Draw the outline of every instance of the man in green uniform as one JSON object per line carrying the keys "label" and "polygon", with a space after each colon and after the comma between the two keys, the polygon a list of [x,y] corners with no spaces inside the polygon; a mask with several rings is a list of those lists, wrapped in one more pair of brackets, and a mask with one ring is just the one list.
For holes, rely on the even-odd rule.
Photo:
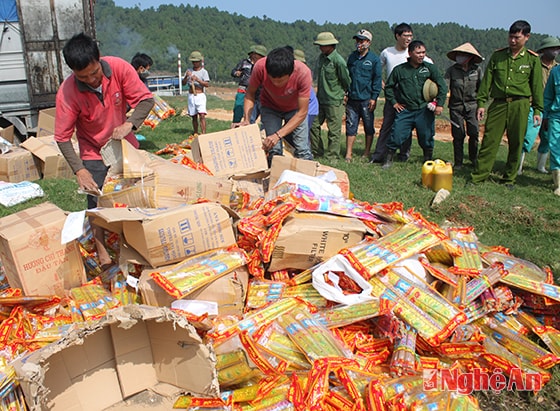
{"label": "man in green uniform", "polygon": [[[344,112],[344,100],[345,94],[350,85],[351,81],[346,62],[336,50],[337,40],[331,32],[323,32],[318,34],[314,44],[319,46],[321,53],[318,64],[317,97],[319,104],[319,111],[311,127],[311,147],[313,155],[319,157],[325,156],[332,159],[340,158],[342,119]],[[326,121],[328,129],[328,144],[326,153],[321,136],[321,125]]]}
{"label": "man in green uniform", "polygon": [[[396,66],[392,71],[385,86],[385,98],[392,105],[396,112],[392,133],[387,144],[387,156],[382,167],[386,169],[392,166],[394,154],[411,134],[412,130],[416,128],[417,140],[423,151],[424,161],[432,160],[434,146],[435,124],[435,116],[442,113],[447,91],[447,86],[442,75],[434,64],[425,61],[426,47],[422,41],[414,40],[408,45],[408,52],[409,56],[406,62]],[[430,83],[438,90],[430,90]]]}
{"label": "man in green uniform", "polygon": [[509,30],[508,47],[494,52],[489,61],[478,92],[477,101],[477,115],[479,122],[483,119],[485,112],[485,105],[491,97],[494,101],[489,105],[485,126],[485,130],[475,169],[472,174],[472,183],[476,184],[485,181],[491,173],[504,131],[507,131],[508,147],[508,155],[502,181],[508,188],[513,188],[517,174],[523,142],[527,127],[527,119],[531,105],[534,111],[533,121],[535,125],[539,125],[541,121],[541,113],[543,109],[543,92],[541,64],[537,54],[524,47],[530,36],[530,24],[522,20],[518,20],[512,24]]}

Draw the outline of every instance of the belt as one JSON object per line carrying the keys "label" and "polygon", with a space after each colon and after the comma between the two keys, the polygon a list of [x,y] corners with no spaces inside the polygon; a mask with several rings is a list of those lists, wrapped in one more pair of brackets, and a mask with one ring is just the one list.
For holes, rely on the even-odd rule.
{"label": "belt", "polygon": [[493,100],[500,102],[505,102],[510,103],[510,102],[524,99],[528,99],[530,97],[524,96],[509,96],[511,97],[500,98],[496,98]]}

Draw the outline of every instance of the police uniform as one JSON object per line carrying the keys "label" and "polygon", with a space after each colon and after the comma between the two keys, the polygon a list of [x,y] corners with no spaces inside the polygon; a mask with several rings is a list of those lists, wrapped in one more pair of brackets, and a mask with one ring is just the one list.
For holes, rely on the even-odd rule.
{"label": "police uniform", "polygon": [[517,175],[522,146],[527,127],[527,119],[531,105],[536,115],[540,115],[543,109],[543,92],[541,64],[538,55],[534,52],[524,48],[514,58],[509,48],[504,48],[493,53],[488,64],[478,92],[477,101],[478,108],[483,108],[491,97],[493,100],[488,109],[485,125],[485,131],[478,157],[476,167],[471,176],[474,184],[485,181],[491,173],[504,131],[507,131],[508,145],[508,155],[502,181],[507,184],[513,184]]}

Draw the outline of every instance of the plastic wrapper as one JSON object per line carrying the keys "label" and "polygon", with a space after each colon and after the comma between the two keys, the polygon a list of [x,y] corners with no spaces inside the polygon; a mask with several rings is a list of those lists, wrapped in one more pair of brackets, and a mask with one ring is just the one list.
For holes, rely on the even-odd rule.
{"label": "plastic wrapper", "polygon": [[390,362],[390,369],[392,374],[398,376],[409,374],[407,375],[415,374],[416,364],[416,336],[417,334],[415,330],[408,326],[403,328],[401,332],[401,337],[396,342]]}
{"label": "plastic wrapper", "polygon": [[338,254],[315,267],[312,274],[314,288],[326,299],[332,301],[342,304],[350,305],[373,300],[374,298],[371,294],[372,288],[370,284],[357,272],[347,259]]}
{"label": "plastic wrapper", "polygon": [[23,181],[16,183],[11,183],[0,181],[0,204],[5,207],[10,207],[24,202],[34,198],[42,197],[44,196],[44,192],[38,184],[27,181]]}
{"label": "plastic wrapper", "polygon": [[505,323],[498,323],[490,318],[486,318],[480,321],[482,330],[488,335],[491,335],[497,341],[511,352],[524,359],[529,363],[533,364],[543,369],[547,369],[552,367],[560,362],[560,358],[543,348],[523,335],[516,332],[505,325]]}
{"label": "plastic wrapper", "polygon": [[461,251],[460,255],[454,257],[454,265],[451,269],[458,274],[463,274],[477,276],[481,269],[482,271],[483,265],[478,248],[478,240],[471,226],[464,228],[452,228],[448,229],[448,234],[452,241],[458,245]]}
{"label": "plastic wrapper", "polygon": [[467,304],[473,301],[481,295],[482,295],[485,290],[493,286],[501,280],[507,273],[503,268],[503,264],[499,263],[495,263],[490,267],[482,270],[478,276],[468,281],[466,285],[464,298],[461,300],[461,305]]}
{"label": "plastic wrapper", "polygon": [[553,282],[550,274],[540,268],[536,265],[530,262],[513,256],[509,254],[505,254],[501,252],[494,251],[482,252],[482,258],[490,264],[497,262],[501,262],[509,274],[525,278],[529,281],[537,282],[544,282],[551,283]]}
{"label": "plastic wrapper", "polygon": [[311,314],[306,310],[298,307],[275,319],[284,329],[292,340],[300,349],[311,362],[326,357],[333,357],[352,358],[352,353],[340,343],[328,329],[315,320]]}
{"label": "plastic wrapper", "polygon": [[395,263],[419,253],[441,242],[442,238],[440,233],[433,230],[428,226],[420,223],[409,223],[393,231],[377,240],[369,242],[365,241],[349,249],[339,251],[363,277],[368,280],[382,270]]}
{"label": "plastic wrapper", "polygon": [[328,328],[336,328],[341,327],[371,318],[386,314],[389,312],[391,305],[388,301],[382,300],[376,298],[372,300],[360,303],[349,306],[341,305],[331,308],[321,310],[314,315],[315,320]]}
{"label": "plastic wrapper", "polygon": [[175,265],[165,271],[151,273],[151,276],[157,284],[163,288],[168,294],[177,299],[180,299],[198,289],[220,277],[225,275],[244,265],[247,261],[247,256],[242,250],[235,247],[228,249],[213,250],[190,257]]}
{"label": "plastic wrapper", "polygon": [[560,331],[554,327],[541,324],[536,318],[532,316],[527,313],[520,311],[516,317],[522,324],[528,328],[537,335],[545,343],[552,353],[559,357],[560,357]]}
{"label": "plastic wrapper", "polygon": [[95,280],[82,286],[73,288],[70,290],[70,294],[85,321],[101,319],[109,309],[120,306],[121,304],[118,300],[111,295],[108,290],[103,287],[100,280]]}

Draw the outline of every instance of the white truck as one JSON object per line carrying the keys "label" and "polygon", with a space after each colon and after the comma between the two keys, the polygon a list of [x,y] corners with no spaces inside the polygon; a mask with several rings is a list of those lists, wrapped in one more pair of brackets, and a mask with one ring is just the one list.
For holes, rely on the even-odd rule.
{"label": "white truck", "polygon": [[55,96],[60,84],[71,72],[63,60],[62,49],[67,40],[77,33],[84,32],[95,38],[94,0],[0,0],[0,127],[6,127],[13,124],[20,140],[36,133],[38,114],[40,110],[55,106]]}

